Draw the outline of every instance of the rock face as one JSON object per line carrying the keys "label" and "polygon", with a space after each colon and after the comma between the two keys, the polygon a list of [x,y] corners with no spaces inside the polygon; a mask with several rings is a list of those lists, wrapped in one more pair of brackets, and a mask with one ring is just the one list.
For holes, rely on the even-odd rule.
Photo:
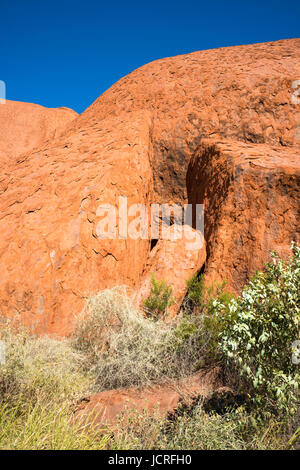
{"label": "rock face", "polygon": [[293,82],[300,77],[300,38],[273,42],[225,48],[196,52],[190,54],[162,59],[145,65],[120,80],[94,102],[79,118],[76,123],[79,128],[88,122],[90,126],[95,125],[97,119],[109,119],[113,116],[125,116],[130,122],[136,110],[148,110],[151,114],[151,139],[153,150],[152,166],[156,199],[165,202],[172,200],[180,203],[187,198],[186,173],[189,160],[203,137],[226,138],[249,143],[264,143],[281,147],[299,145],[300,107],[292,103],[292,95],[295,91],[292,87]]}
{"label": "rock face", "polygon": [[190,279],[194,273],[200,271],[206,260],[206,254],[205,241],[202,232],[194,230],[191,226],[175,224],[165,228],[168,232],[156,244],[150,252],[140,282],[137,286],[137,291],[135,295],[135,301],[138,306],[142,306],[142,301],[148,297],[151,291],[151,275],[153,274],[157,280],[163,280],[173,288],[172,297],[175,303],[168,308],[168,315],[176,315],[177,312],[181,305],[186,293],[186,280]]}
{"label": "rock face", "polygon": [[203,140],[190,162],[187,175],[187,184],[190,202],[194,204],[203,203],[205,210],[205,237],[208,249],[208,259],[205,272],[206,283],[211,284],[227,280],[229,288],[235,292],[239,292],[255,271],[263,269],[264,263],[270,260],[270,252],[275,249],[281,257],[287,258],[290,253],[290,240],[300,241],[299,233],[300,169],[299,151],[295,148],[282,149],[261,144],[248,144],[230,141]]}
{"label": "rock face", "polygon": [[76,112],[67,108],[47,108],[34,104],[18,102],[6,100],[5,104],[0,104],[0,161],[2,166],[4,160],[13,158],[18,155],[31,150],[40,145],[44,141],[48,139],[52,139],[62,131],[66,125],[78,116]]}
{"label": "rock face", "polygon": [[[63,335],[71,330],[75,316],[81,311],[85,298],[101,289],[124,283],[134,287],[141,285],[143,272],[149,267],[150,237],[134,239],[124,236],[124,226],[116,239],[102,239],[98,233],[105,203],[120,207],[120,196],[126,196],[128,207],[139,202],[149,208],[151,203],[168,203],[206,202],[205,228],[207,252],[206,270],[210,279],[227,278],[233,290],[239,289],[243,283],[266,258],[268,249],[279,247],[286,252],[291,238],[296,238],[295,211],[297,161],[299,150],[299,105],[292,102],[292,82],[300,77],[300,39],[293,39],[269,43],[218,49],[164,59],[145,65],[119,81],[100,97],[82,114],[61,131],[31,151],[26,147],[25,152],[12,159],[2,156],[3,166],[0,182],[0,260],[1,264],[0,297],[1,314],[32,324],[36,331]],[[207,138],[211,146],[216,145],[220,152],[201,150]],[[119,219],[112,214],[110,229],[114,235]],[[134,219],[132,212],[128,223]]]}
{"label": "rock face", "polygon": [[[152,193],[150,164],[148,155],[149,149],[149,129],[144,114],[135,116],[134,124],[128,129],[126,121],[121,122],[117,119],[108,122],[108,128],[102,123],[99,132],[77,132],[68,137],[62,136],[50,150],[47,145],[44,149],[20,156],[15,165],[11,164],[1,182],[1,230],[0,253],[3,270],[0,289],[1,309],[2,314],[24,322],[40,333],[50,333],[65,334],[71,330],[75,316],[81,311],[85,298],[93,292],[118,284],[133,285],[142,271],[150,242],[146,239],[99,239],[97,235],[98,224],[101,218],[98,211],[102,204],[119,204],[119,195],[126,195],[129,208],[134,203],[149,204]],[[110,144],[107,140],[108,135],[112,140]]]}

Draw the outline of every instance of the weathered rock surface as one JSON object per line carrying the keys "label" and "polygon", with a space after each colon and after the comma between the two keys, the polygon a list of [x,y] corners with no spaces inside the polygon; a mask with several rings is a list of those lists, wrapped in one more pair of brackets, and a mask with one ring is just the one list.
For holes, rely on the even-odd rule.
{"label": "weathered rock surface", "polygon": [[263,269],[264,263],[270,260],[270,252],[275,249],[281,257],[286,258],[290,255],[290,240],[300,241],[299,225],[300,195],[300,166],[299,151],[295,148],[270,147],[264,144],[248,144],[230,141],[203,140],[190,162],[187,177],[187,184],[190,202],[205,204],[205,237],[208,249],[208,260],[205,271],[206,282],[210,284],[227,280],[229,288],[238,293],[254,272]]}
{"label": "weathered rock surface", "polygon": [[186,181],[186,172],[189,160],[203,137],[228,138],[250,143],[264,143],[272,145],[288,146],[299,145],[300,110],[298,106],[292,103],[292,82],[300,77],[300,38],[266,43],[215,49],[162,59],[145,65],[120,80],[94,102],[79,118],[75,123],[79,128],[84,125],[94,126],[98,120],[126,114],[129,121],[136,110],[144,109],[151,112],[151,139],[153,147],[152,163],[156,199],[166,204],[171,200],[180,203],[187,198]]}
{"label": "weathered rock surface", "polygon": [[42,144],[42,142],[48,139],[52,139],[62,131],[66,125],[78,116],[76,112],[68,108],[48,108],[35,104],[6,100],[5,104],[0,104],[0,161],[2,166],[4,160],[11,159],[20,154],[29,151]]}
{"label": "weathered rock surface", "polygon": [[77,420],[87,421],[99,426],[110,425],[114,424],[121,415],[125,413],[125,419],[133,414],[146,410],[149,414],[158,414],[162,417],[174,411],[178,406],[180,401],[188,401],[193,398],[199,396],[206,397],[222,386],[219,369],[215,368],[208,370],[202,370],[193,376],[187,377],[179,382],[166,385],[154,386],[142,389],[132,388],[112,390],[105,391],[91,396],[85,399],[79,406],[75,414]]}
{"label": "weathered rock surface", "polygon": [[[117,82],[83,113],[55,136],[35,149],[5,160],[0,179],[0,258],[1,268],[0,291],[0,313],[34,325],[37,331],[64,334],[70,331],[75,317],[81,310],[86,297],[104,288],[119,284],[138,285],[148,261],[151,244],[147,239],[125,239],[102,240],[97,237],[97,227],[100,220],[99,204],[118,204],[120,196],[128,196],[128,204],[162,202],[186,203],[189,197],[199,203],[198,190],[186,175],[190,161],[204,138],[244,143],[258,149],[261,168],[267,165],[270,146],[276,147],[277,160],[283,163],[278,171],[275,159],[269,168],[259,170],[259,175],[248,162],[249,169],[245,170],[242,163],[235,194],[243,177],[238,211],[239,223],[235,221],[230,188],[222,206],[225,212],[219,218],[220,228],[215,227],[211,210],[206,220],[207,268],[210,278],[226,277],[236,290],[256,267],[255,258],[262,262],[269,248],[288,247],[294,232],[295,209],[289,194],[295,169],[294,158],[298,151],[299,106],[291,102],[292,82],[300,76],[300,38],[269,43],[218,49],[164,59],[145,65]],[[249,226],[257,216],[262,221],[274,187],[277,202],[284,205],[276,211],[281,222],[260,224]],[[210,196],[214,204],[219,198],[212,185],[219,189],[218,170],[217,166],[211,170],[214,177],[209,179],[210,191],[201,189],[207,202]],[[201,162],[193,170],[200,184],[208,182],[202,179],[200,183]],[[239,144],[232,144],[231,156],[241,149]],[[286,171],[288,166],[291,174],[287,180]],[[255,206],[255,197],[260,200]]]}
{"label": "weathered rock surface", "polygon": [[163,238],[159,240],[149,254],[137,291],[133,297],[137,305],[142,306],[142,301],[150,295],[151,289],[151,275],[153,274],[157,280],[163,280],[173,288],[172,297],[175,303],[168,308],[168,315],[175,315],[180,307],[185,296],[186,292],[186,280],[190,279],[194,273],[199,271],[205,263],[206,255],[205,241],[202,232],[194,230],[191,226],[184,225],[174,224],[169,227],[165,227],[166,233],[162,234]]}
{"label": "weathered rock surface", "polygon": [[[72,329],[75,316],[81,311],[85,297],[104,288],[119,284],[133,285],[142,271],[149,246],[149,240],[119,239],[108,239],[102,240],[97,237],[97,227],[101,217],[97,215],[99,206],[103,203],[118,204],[121,194],[128,196],[128,206],[134,203],[149,204],[152,192],[149,156],[149,128],[147,117],[143,114],[135,116],[134,124],[128,128],[127,122],[116,119],[109,121],[108,128],[102,123],[98,133],[84,131],[57,140],[53,148],[40,150],[19,157],[16,164],[11,164],[1,182],[1,214],[0,227],[1,231],[0,250],[2,273],[0,289],[1,313],[30,325],[40,333],[49,332],[64,334]],[[106,141],[109,135],[111,142]]]}

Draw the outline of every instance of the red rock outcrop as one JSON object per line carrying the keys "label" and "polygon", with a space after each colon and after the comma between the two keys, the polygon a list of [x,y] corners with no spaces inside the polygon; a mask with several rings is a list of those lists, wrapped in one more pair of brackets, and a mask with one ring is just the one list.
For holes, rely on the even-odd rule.
{"label": "red rock outcrop", "polygon": [[5,104],[0,104],[0,161],[2,166],[4,160],[12,158],[22,153],[30,151],[42,144],[42,142],[48,139],[52,139],[62,131],[66,125],[78,116],[76,112],[68,108],[48,108],[35,104],[6,100]]}
{"label": "red rock outcrop", "polygon": [[[300,75],[300,38],[270,43],[224,48],[159,60],[144,66],[120,80],[101,96],[81,115],[66,126],[63,131],[34,150],[5,161],[0,180],[0,256],[1,268],[0,291],[0,313],[36,325],[36,331],[64,334],[71,330],[74,318],[82,308],[85,298],[101,289],[118,284],[139,285],[150,251],[150,239],[125,239],[101,240],[96,234],[100,218],[99,205],[109,203],[118,206],[119,196],[127,196],[129,206],[133,203],[174,202],[181,204],[187,202],[188,196],[199,203],[198,190],[186,175],[192,157],[204,138],[241,142],[258,149],[262,168],[271,146],[276,148],[277,161],[284,161],[279,172],[274,170],[275,159],[269,169],[259,170],[263,176],[255,176],[253,194],[262,202],[255,206],[250,179],[257,171],[242,169],[241,174],[245,176],[241,197],[249,198],[247,213],[235,227],[234,242],[229,238],[232,231],[234,212],[229,209],[233,203],[230,189],[223,207],[225,215],[219,218],[222,229],[222,242],[209,212],[207,220],[207,268],[212,278],[223,276],[231,281],[234,289],[240,286],[256,265],[250,259],[250,247],[261,263],[276,237],[277,229],[273,223],[269,236],[269,221],[261,234],[267,242],[248,242],[255,227],[250,228],[247,217],[264,219],[263,212],[269,203],[272,181],[281,187],[280,192],[276,189],[276,200],[289,212],[275,212],[290,225],[288,229],[278,228],[282,240],[276,244],[287,248],[294,233],[293,222],[295,215],[294,204],[284,192],[289,192],[290,184],[284,175],[288,160],[291,174],[296,170],[291,156],[298,155],[299,106],[291,101],[292,84]],[[212,200],[217,199],[212,184],[218,189],[218,167],[211,170],[214,177],[209,179]],[[202,174],[200,162],[193,173]],[[226,241],[229,246],[223,250],[218,246]],[[207,190],[204,194],[206,201],[209,195]],[[216,164],[212,153],[212,166]],[[238,231],[245,235],[239,238]]]}
{"label": "red rock outcrop", "polygon": [[134,122],[129,129],[126,121],[110,120],[107,127],[102,123],[98,132],[80,132],[67,137],[63,136],[50,150],[47,146],[42,150],[20,156],[15,164],[11,164],[1,182],[1,231],[0,250],[2,273],[0,289],[1,313],[31,325],[38,333],[51,332],[64,334],[72,329],[74,318],[81,311],[86,297],[104,288],[119,284],[133,285],[142,271],[150,243],[148,239],[99,239],[97,235],[98,224],[101,219],[98,211],[101,204],[119,204],[119,195],[127,195],[128,206],[134,203],[148,204],[152,197],[151,172],[149,160],[149,124],[145,113],[135,116]]}
{"label": "red rock outcrop", "polygon": [[75,414],[77,420],[87,421],[99,426],[111,425],[115,423],[117,419],[125,413],[128,417],[137,412],[142,413],[145,409],[150,414],[158,414],[162,417],[175,410],[182,399],[187,401],[191,398],[199,396],[206,397],[221,387],[220,370],[217,368],[209,370],[202,370],[193,376],[187,377],[179,382],[166,385],[155,385],[151,387],[141,389],[135,388],[120,389],[104,391],[86,398],[79,406]]}
{"label": "red rock outcrop", "polygon": [[187,177],[187,185],[189,193],[189,201],[193,204],[204,203],[205,217],[205,237],[208,249],[205,277],[207,283],[212,284],[227,280],[229,289],[235,292],[239,292],[255,271],[263,269],[264,263],[270,260],[270,252],[275,250],[284,258],[289,257],[291,240],[300,242],[299,224],[300,196],[300,166],[299,151],[295,148],[270,147],[264,144],[248,144],[231,141],[203,140],[190,162]]}
{"label": "red rock outcrop", "polygon": [[94,102],[76,121],[76,126],[95,126],[97,121],[115,116],[126,115],[129,127],[134,111],[142,109],[151,112],[151,139],[153,147],[152,166],[156,199],[165,202],[172,200],[180,203],[187,198],[186,183],[186,172],[189,160],[203,137],[228,138],[249,143],[263,143],[285,147],[299,145],[300,139],[300,106],[292,103],[292,95],[295,91],[292,87],[293,82],[300,78],[300,38],[273,42],[200,51],[185,55],[161,59],[141,67],[120,80]]}

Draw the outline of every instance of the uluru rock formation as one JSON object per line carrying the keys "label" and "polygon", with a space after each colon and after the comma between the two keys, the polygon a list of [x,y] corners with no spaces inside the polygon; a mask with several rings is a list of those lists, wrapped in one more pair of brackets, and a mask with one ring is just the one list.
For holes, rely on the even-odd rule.
{"label": "uluru rock formation", "polygon": [[287,253],[291,239],[297,239],[299,168],[299,105],[292,102],[292,82],[300,77],[300,38],[269,43],[225,48],[163,59],[143,66],[120,80],[101,96],[81,115],[69,123],[63,130],[42,143],[33,150],[25,146],[25,152],[12,159],[5,158],[0,183],[0,258],[1,262],[0,297],[0,313],[30,323],[39,332],[54,332],[62,335],[71,331],[74,319],[81,310],[86,297],[104,288],[124,283],[134,287],[139,286],[151,248],[150,238],[133,239],[129,238],[100,239],[96,230],[100,218],[99,205],[106,204],[118,205],[120,196],[126,196],[128,207],[134,203],[144,204],[148,209],[151,203],[204,203],[207,258],[204,271],[209,279],[228,279],[228,288],[238,291],[256,269],[261,269],[270,249],[278,248]]}
{"label": "uluru rock formation", "polygon": [[53,139],[67,124],[78,116],[76,112],[68,108],[48,108],[35,104],[18,102],[6,100],[5,104],[1,104],[0,109],[0,161],[2,165],[4,159],[11,159],[18,155],[32,150],[41,144],[45,139]]}

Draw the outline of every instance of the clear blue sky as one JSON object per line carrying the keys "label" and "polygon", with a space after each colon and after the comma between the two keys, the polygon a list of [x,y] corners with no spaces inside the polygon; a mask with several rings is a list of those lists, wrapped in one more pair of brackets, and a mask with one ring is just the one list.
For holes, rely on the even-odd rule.
{"label": "clear blue sky", "polygon": [[60,0],[0,0],[0,79],[6,82],[8,99],[37,103],[49,107],[67,106],[81,112],[118,79],[144,64],[159,58],[192,52],[198,50],[235,45],[270,41],[300,36],[300,0],[291,1],[263,0],[181,0],[124,1]]}

